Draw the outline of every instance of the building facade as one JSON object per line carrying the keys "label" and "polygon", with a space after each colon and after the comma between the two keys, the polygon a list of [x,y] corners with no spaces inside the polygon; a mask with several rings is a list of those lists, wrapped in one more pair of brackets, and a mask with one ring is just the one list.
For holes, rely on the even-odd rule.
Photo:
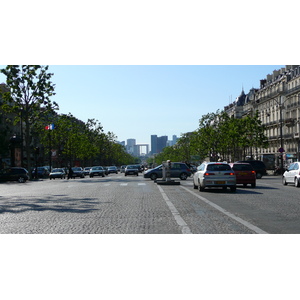
{"label": "building facade", "polygon": [[224,107],[224,111],[233,117],[238,118],[251,114],[252,116],[257,110],[259,113],[259,117],[262,123],[265,127],[265,134],[268,138],[269,146],[267,149],[254,149],[255,159],[271,160],[274,166],[287,165],[293,161],[300,159],[300,144],[299,140],[300,126],[300,65],[287,65],[279,70],[274,70],[272,74],[268,74],[265,79],[261,80],[259,89],[251,89],[247,95],[242,91],[241,95],[236,99],[234,103]]}

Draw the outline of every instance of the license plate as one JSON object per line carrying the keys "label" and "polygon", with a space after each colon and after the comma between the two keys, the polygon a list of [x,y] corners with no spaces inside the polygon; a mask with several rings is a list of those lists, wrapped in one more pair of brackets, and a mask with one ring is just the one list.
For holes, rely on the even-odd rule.
{"label": "license plate", "polygon": [[244,172],[240,172],[242,173],[239,173],[239,175],[246,175],[248,174]]}
{"label": "license plate", "polygon": [[225,184],[225,181],[216,181],[216,184]]}

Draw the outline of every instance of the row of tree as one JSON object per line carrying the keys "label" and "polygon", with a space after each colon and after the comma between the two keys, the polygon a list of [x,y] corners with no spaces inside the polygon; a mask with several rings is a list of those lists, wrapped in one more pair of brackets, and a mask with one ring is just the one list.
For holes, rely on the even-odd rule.
{"label": "row of tree", "polygon": [[[36,156],[49,157],[48,161],[51,162],[52,150],[56,152],[56,162],[65,165],[73,165],[74,161],[79,161],[84,165],[104,165],[137,163],[136,159],[127,153],[124,147],[116,142],[116,137],[112,132],[104,133],[101,123],[94,119],[89,119],[86,123],[76,118],[71,114],[65,115],[55,113],[59,108],[57,103],[51,101],[50,97],[54,95],[55,85],[51,81],[52,73],[48,73],[48,66],[30,65],[14,66],[10,65],[0,71],[6,75],[7,92],[2,93],[1,111],[12,114],[14,123],[21,123],[21,134],[23,139],[27,158]],[[199,121],[199,128],[193,132],[182,134],[175,146],[164,148],[162,153],[156,155],[149,163],[160,163],[165,160],[192,162],[192,160],[199,162],[205,159],[216,160],[220,159],[230,161],[244,158],[248,156],[253,157],[256,148],[266,148],[268,143],[260,120],[257,112],[253,115],[249,115],[241,119],[229,117],[227,113],[218,111],[204,115]],[[45,130],[46,124],[55,124],[55,130]],[[26,167],[31,170],[32,159],[27,159]]]}
{"label": "row of tree", "polygon": [[192,162],[190,161],[200,162],[206,159],[213,161],[221,160],[228,161],[234,161],[249,158],[253,158],[256,154],[258,148],[267,148],[268,144],[268,140],[264,132],[264,128],[257,112],[252,115],[248,115],[240,119],[231,117],[223,111],[218,111],[215,113],[210,113],[203,116],[199,121],[199,128],[193,132],[182,134],[175,146],[163,148],[163,151],[150,160],[149,163],[165,161],[167,160]]}
{"label": "row of tree", "polygon": [[[53,148],[56,154],[57,163],[71,165],[76,161],[81,161],[82,164],[91,165],[99,164],[103,165],[135,163],[135,159],[125,151],[125,148],[116,142],[116,137],[112,132],[104,133],[103,128],[97,120],[93,119],[89,119],[86,123],[76,118],[70,112],[67,116],[56,112],[59,108],[58,104],[50,99],[55,93],[55,85],[51,80],[53,73],[48,72],[48,66],[32,65],[10,65],[0,70],[6,77],[6,90],[1,93],[0,113],[3,119],[6,116],[12,116],[13,125],[20,124],[20,134],[24,147],[26,166],[30,171],[35,157],[49,157],[48,163],[51,162]],[[45,130],[46,124],[55,124],[54,130]]]}

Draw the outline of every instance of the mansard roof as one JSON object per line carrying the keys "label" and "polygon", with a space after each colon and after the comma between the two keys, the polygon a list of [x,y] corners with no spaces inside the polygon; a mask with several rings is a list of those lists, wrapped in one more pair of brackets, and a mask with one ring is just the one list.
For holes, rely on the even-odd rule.
{"label": "mansard roof", "polygon": [[243,106],[245,103],[246,96],[244,92],[244,91],[243,89],[239,97],[236,98],[236,102],[235,100],[237,106]]}

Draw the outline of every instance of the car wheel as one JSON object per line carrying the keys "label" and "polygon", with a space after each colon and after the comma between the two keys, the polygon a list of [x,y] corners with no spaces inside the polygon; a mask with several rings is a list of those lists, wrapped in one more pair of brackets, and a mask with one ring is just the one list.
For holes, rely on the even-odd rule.
{"label": "car wheel", "polygon": [[256,173],[256,177],[257,179],[261,179],[262,178],[262,174],[260,173]]}
{"label": "car wheel", "polygon": [[19,183],[24,183],[26,181],[23,177],[19,177],[18,180]]}
{"label": "car wheel", "polygon": [[138,176],[138,173],[135,175]]}
{"label": "car wheel", "polygon": [[195,183],[193,183],[193,187],[194,189],[198,189],[198,187],[199,186],[195,185]]}
{"label": "car wheel", "polygon": [[299,187],[300,186],[300,182],[298,178],[296,177],[294,181],[295,183],[295,187]]}
{"label": "car wheel", "polygon": [[256,183],[252,183],[251,186],[253,188],[257,187],[256,186]]}
{"label": "car wheel", "polygon": [[152,175],[151,173],[150,179],[152,180],[156,180],[157,178],[157,174],[153,173]]}
{"label": "car wheel", "polygon": [[247,184],[243,184],[243,187],[247,187]]}
{"label": "car wheel", "polygon": [[201,192],[203,192],[205,188],[201,186],[200,182],[198,182],[198,190]]}
{"label": "car wheel", "polygon": [[287,182],[285,177],[283,177],[282,180],[283,185],[287,185]]}
{"label": "car wheel", "polygon": [[186,173],[182,173],[181,175],[180,173],[180,179],[182,180],[186,180],[188,176],[187,175]]}

